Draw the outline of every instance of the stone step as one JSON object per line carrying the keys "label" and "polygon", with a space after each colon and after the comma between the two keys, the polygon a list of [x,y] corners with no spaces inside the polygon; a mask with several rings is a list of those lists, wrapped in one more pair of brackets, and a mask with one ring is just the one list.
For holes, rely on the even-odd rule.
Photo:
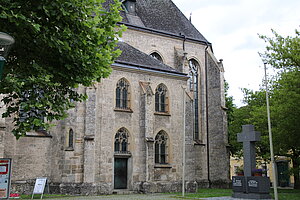
{"label": "stone step", "polygon": [[124,195],[129,194],[134,194],[134,191],[133,191],[126,189],[115,189],[114,191],[113,189],[113,194],[120,194]]}

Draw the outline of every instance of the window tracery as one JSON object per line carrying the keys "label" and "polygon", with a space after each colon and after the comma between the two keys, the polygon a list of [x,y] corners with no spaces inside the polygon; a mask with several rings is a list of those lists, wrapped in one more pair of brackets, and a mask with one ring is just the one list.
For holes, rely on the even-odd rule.
{"label": "window tracery", "polygon": [[128,147],[129,143],[128,141],[129,135],[127,129],[123,128],[122,128],[120,129],[119,129],[115,136],[114,149],[115,152],[118,153],[129,153]]}
{"label": "window tracery", "polygon": [[168,136],[167,135],[164,131],[161,131],[156,135],[155,140],[155,163],[160,164],[167,164],[168,162],[167,144],[168,140]]}
{"label": "window tracery", "polygon": [[199,66],[198,62],[194,59],[190,59],[189,62],[189,74],[190,78],[189,81],[189,85],[190,91],[194,92],[193,93],[194,99],[194,139],[197,140],[199,139]]}
{"label": "window tracery", "polygon": [[123,109],[130,109],[130,86],[128,82],[125,78],[123,78],[119,80],[116,87],[116,108]]}
{"label": "window tracery", "polygon": [[155,111],[158,112],[167,113],[168,111],[168,92],[167,88],[164,84],[160,84],[156,89],[155,96]]}

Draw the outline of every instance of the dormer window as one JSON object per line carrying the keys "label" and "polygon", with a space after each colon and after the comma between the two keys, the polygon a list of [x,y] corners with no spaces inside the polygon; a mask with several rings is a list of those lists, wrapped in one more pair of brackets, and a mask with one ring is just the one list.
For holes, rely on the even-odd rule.
{"label": "dormer window", "polygon": [[123,4],[125,8],[125,11],[130,14],[135,15],[136,11],[136,0],[126,0],[122,2],[124,3]]}
{"label": "dormer window", "polygon": [[154,52],[149,55],[154,58],[163,63],[162,57],[156,52]]}

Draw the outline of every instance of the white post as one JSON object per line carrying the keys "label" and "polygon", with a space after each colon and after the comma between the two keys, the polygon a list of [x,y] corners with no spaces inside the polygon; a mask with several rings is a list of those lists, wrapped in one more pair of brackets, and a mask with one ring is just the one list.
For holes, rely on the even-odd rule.
{"label": "white post", "polygon": [[186,88],[182,87],[183,91],[183,141],[181,142],[183,142],[182,146],[183,144],[182,151],[182,195],[184,198],[185,194],[185,134],[186,136],[185,129],[186,124],[185,122],[186,118],[185,111],[185,103],[186,105],[185,98],[185,89]]}
{"label": "white post", "polygon": [[271,125],[270,112],[268,90],[268,83],[267,76],[266,63],[264,63],[265,78],[266,96],[267,109],[268,121],[269,140],[270,145],[271,161],[272,164],[274,185],[273,184],[275,200],[278,200],[277,183],[277,171],[275,165],[274,155],[273,144],[272,138]]}

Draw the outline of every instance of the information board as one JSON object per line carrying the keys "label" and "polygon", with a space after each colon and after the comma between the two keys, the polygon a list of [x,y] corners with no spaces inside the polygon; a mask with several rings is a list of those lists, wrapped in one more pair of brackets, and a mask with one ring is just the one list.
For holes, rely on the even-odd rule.
{"label": "information board", "polygon": [[41,178],[37,178],[35,184],[34,189],[32,195],[32,199],[34,195],[35,194],[41,194],[41,199],[42,197],[44,192],[45,186],[47,182],[47,178],[45,177],[39,177]]}
{"label": "information board", "polygon": [[11,159],[9,158],[0,158],[0,198],[3,199],[7,199],[9,198],[10,190],[10,185],[11,167]]}

